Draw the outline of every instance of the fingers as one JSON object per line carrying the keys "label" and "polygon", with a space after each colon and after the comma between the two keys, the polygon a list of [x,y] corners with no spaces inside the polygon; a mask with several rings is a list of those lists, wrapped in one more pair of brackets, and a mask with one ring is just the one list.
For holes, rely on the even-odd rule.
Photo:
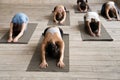
{"label": "fingers", "polygon": [[40,66],[40,68],[47,68],[48,66],[48,64],[46,63],[41,63]]}
{"label": "fingers", "polygon": [[9,41],[7,42],[12,42],[14,40],[11,38],[7,40]]}
{"label": "fingers", "polygon": [[65,64],[62,62],[58,62],[57,65],[58,67],[63,68],[65,67]]}
{"label": "fingers", "polygon": [[12,41],[14,42],[18,42],[18,39],[16,38]]}

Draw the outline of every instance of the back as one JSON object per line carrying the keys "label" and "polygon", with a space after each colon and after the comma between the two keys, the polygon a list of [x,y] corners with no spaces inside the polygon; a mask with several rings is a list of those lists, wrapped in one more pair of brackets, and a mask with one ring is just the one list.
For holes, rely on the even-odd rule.
{"label": "back", "polygon": [[12,19],[12,23],[19,23],[17,24],[27,23],[28,22],[28,18],[27,15],[26,15],[23,13],[17,13]]}
{"label": "back", "polygon": [[86,12],[85,18],[86,16],[86,21],[92,22],[91,21],[92,18],[96,20],[94,21],[100,21],[99,16],[96,12],[88,12],[87,14]]}
{"label": "back", "polygon": [[112,1],[110,1],[106,3],[106,6],[110,7],[108,8],[113,8],[115,5],[116,4]]}

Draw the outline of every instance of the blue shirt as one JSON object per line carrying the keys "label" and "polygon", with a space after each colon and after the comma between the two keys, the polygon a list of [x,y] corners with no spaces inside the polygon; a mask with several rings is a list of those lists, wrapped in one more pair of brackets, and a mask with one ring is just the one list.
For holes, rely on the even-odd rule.
{"label": "blue shirt", "polygon": [[29,19],[28,20],[28,16],[23,13],[17,13],[12,19],[12,23],[22,24],[23,23],[27,23]]}

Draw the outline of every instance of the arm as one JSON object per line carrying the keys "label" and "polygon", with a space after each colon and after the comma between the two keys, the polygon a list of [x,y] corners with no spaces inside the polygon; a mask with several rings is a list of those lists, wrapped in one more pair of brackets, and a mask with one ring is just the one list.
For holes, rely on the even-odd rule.
{"label": "arm", "polygon": [[25,23],[23,23],[22,26],[22,28],[19,34],[14,38],[13,42],[17,42],[18,40],[23,34],[26,28],[27,24]]}
{"label": "arm", "polygon": [[111,19],[109,15],[109,8],[107,7],[105,11],[106,11],[106,16],[110,21]]}
{"label": "arm", "polygon": [[88,11],[88,5],[87,5],[85,10],[83,11],[86,12]]}
{"label": "arm", "polygon": [[97,35],[99,38],[101,31],[101,24],[99,20],[98,25],[98,30]]}
{"label": "arm", "polygon": [[115,13],[117,17],[117,20],[120,20],[120,18],[118,14],[118,12],[116,8],[113,9],[115,9]]}
{"label": "arm", "polygon": [[41,60],[42,62],[40,64],[40,68],[46,68],[48,65],[46,61],[45,53],[45,49],[46,43],[44,41],[44,39],[41,45]]}
{"label": "arm", "polygon": [[8,42],[12,42],[13,38],[12,39],[13,31],[13,23],[10,23],[10,27],[9,36]]}
{"label": "arm", "polygon": [[83,11],[80,6],[78,6],[78,10],[81,12],[83,12]]}
{"label": "arm", "polygon": [[81,2],[78,0],[77,3],[77,7],[80,12],[82,12],[82,9],[80,7]]}
{"label": "arm", "polygon": [[58,67],[63,68],[65,65],[63,61],[64,57],[64,50],[65,44],[64,46],[64,41],[59,41],[61,42],[58,42],[59,47],[60,45],[60,54],[59,63],[58,61],[57,66],[60,66]]}
{"label": "arm", "polygon": [[53,15],[54,19],[53,17],[55,23],[59,23],[58,22],[56,19],[56,14],[58,13],[54,12],[54,17]]}
{"label": "arm", "polygon": [[89,21],[86,21],[86,26],[88,30],[88,31],[90,34],[90,35],[94,37],[96,35],[92,32]]}
{"label": "arm", "polygon": [[65,21],[66,17],[66,11],[64,11],[63,14],[64,17],[63,18],[60,22],[62,25],[64,21]]}

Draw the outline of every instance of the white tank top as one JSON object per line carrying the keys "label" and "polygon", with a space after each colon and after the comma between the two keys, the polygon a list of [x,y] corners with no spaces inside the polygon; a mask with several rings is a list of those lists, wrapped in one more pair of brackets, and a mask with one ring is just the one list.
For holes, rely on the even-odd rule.
{"label": "white tank top", "polygon": [[91,22],[91,18],[95,19],[96,21],[100,21],[98,13],[94,12],[87,12],[85,16],[86,16],[86,21],[87,21]]}
{"label": "white tank top", "polygon": [[106,4],[109,5],[110,8],[113,8],[114,6],[114,2],[112,1],[110,1]]}
{"label": "white tank top", "polygon": [[61,38],[61,34],[60,31],[58,27],[52,27],[48,29],[46,33],[48,33],[48,32],[52,34],[53,36],[54,33],[58,33],[58,34]]}

